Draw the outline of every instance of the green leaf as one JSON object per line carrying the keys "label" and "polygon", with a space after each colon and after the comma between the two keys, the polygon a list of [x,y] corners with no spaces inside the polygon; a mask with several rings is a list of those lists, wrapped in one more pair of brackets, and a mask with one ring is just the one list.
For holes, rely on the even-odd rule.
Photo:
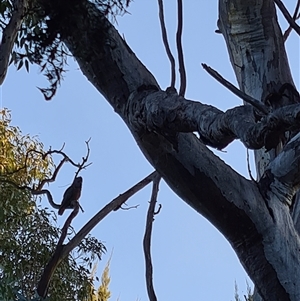
{"label": "green leaf", "polygon": [[22,68],[23,64],[23,60],[20,60],[20,61],[18,65],[17,70],[20,70]]}
{"label": "green leaf", "polygon": [[27,59],[25,59],[25,67],[28,73],[29,73],[29,63]]}

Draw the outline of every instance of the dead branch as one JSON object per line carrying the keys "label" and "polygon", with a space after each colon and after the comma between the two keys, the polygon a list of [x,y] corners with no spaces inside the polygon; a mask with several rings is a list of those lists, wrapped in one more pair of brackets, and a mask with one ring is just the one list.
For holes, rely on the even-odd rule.
{"label": "dead branch", "polygon": [[90,219],[74,237],[70,240],[68,244],[64,246],[63,254],[65,256],[78,245],[81,240],[104,218],[112,211],[115,211],[119,209],[121,205],[125,202],[136,193],[150,183],[154,179],[158,172],[155,171],[125,192],[114,199],[104,207]]}
{"label": "dead branch", "polygon": [[42,275],[37,288],[37,292],[39,296],[45,298],[47,294],[50,282],[51,279],[56,269],[59,264],[63,259],[60,254],[61,254],[63,247],[63,243],[67,235],[67,231],[73,219],[75,218],[79,211],[80,206],[78,202],[76,202],[76,205],[74,209],[70,215],[67,219],[62,229],[61,235],[58,242],[54,253],[45,268]]}
{"label": "dead branch", "polygon": [[158,208],[154,213],[154,215],[156,215],[160,213],[162,206],[163,205],[159,204]]}
{"label": "dead branch", "polygon": [[180,84],[179,95],[184,97],[186,89],[186,74],[184,62],[184,58],[182,44],[181,38],[182,39],[183,18],[183,9],[182,0],[177,0],[178,10],[178,24],[176,36],[176,40],[178,55],[179,68],[180,78]]}
{"label": "dead branch", "polygon": [[[59,171],[65,162],[70,162],[74,166],[78,168],[74,178],[76,178],[79,172],[83,169],[87,167],[92,163],[86,164],[88,160],[90,152],[89,143],[90,139],[85,142],[87,146],[87,152],[86,156],[82,158],[82,163],[75,163],[62,151],[63,147],[59,150],[49,150],[48,152],[44,153],[40,151],[33,149],[27,151],[25,158],[25,164],[21,167],[17,169],[2,176],[6,176],[14,174],[22,170],[27,168],[27,161],[30,153],[34,152],[41,155],[44,160],[48,155],[55,153],[59,154],[63,156],[63,158],[55,169],[51,178],[44,179],[40,182],[36,188],[32,188],[28,186],[20,186],[16,183],[12,181],[8,180],[0,179],[0,182],[7,183],[21,190],[27,190],[31,192],[31,194],[36,195],[46,194],[50,205],[55,209],[59,209],[61,204],[56,204],[53,200],[53,198],[49,190],[45,189],[42,189],[46,183],[50,183],[55,181]],[[80,209],[83,211],[82,207],[79,205]]]}
{"label": "dead branch", "polygon": [[[147,214],[145,234],[144,233],[143,245],[145,260],[145,266],[146,272],[145,272],[147,288],[148,295],[150,301],[158,301],[154,290],[153,281],[153,270],[151,254],[151,242],[152,228],[154,219],[155,211],[155,205],[156,205],[160,179],[161,179],[160,175],[156,175],[156,176],[153,180],[152,194]],[[157,210],[159,211],[161,207]]]}
{"label": "dead branch", "polygon": [[287,21],[294,30],[300,35],[300,28],[292,17],[289,13],[285,6],[282,2],[281,0],[274,0],[274,1],[284,16]]}
{"label": "dead branch", "polygon": [[59,171],[62,166],[65,162],[69,162],[74,166],[78,168],[77,172],[75,174],[74,179],[76,178],[81,170],[86,168],[92,164],[93,163],[86,164],[88,160],[90,152],[89,143],[90,139],[86,141],[85,141],[87,148],[87,153],[85,157],[82,157],[82,163],[77,163],[77,164],[66,155],[62,150],[64,146],[59,150],[51,150],[51,149],[47,152],[46,153],[42,153],[44,160],[48,155],[52,155],[54,153],[59,154],[63,156],[63,158],[59,164],[56,168],[51,178],[49,179],[43,179],[36,190],[38,190],[42,188],[46,183],[54,182]]}
{"label": "dead branch", "polygon": [[220,83],[228,89],[237,96],[253,106],[261,112],[265,114],[268,114],[269,110],[265,105],[258,100],[248,95],[237,88],[232,84],[224,78],[215,70],[209,66],[203,63],[201,64],[205,71],[206,71],[214,78]]}
{"label": "dead branch", "polygon": [[75,175],[75,179],[76,178],[81,170],[84,169],[92,164],[93,163],[90,163],[86,165],[85,164],[87,163],[89,156],[90,152],[89,143],[91,139],[90,137],[87,141],[85,141],[87,149],[87,153],[85,157],[82,157],[82,162],[79,166],[77,171]]}
{"label": "dead branch", "polygon": [[140,206],[139,205],[138,203],[137,205],[131,206],[125,208],[121,206],[120,207],[119,209],[123,210],[127,210],[136,209]]}
{"label": "dead branch", "polygon": [[171,82],[170,86],[171,88],[175,88],[175,82],[176,78],[175,69],[175,60],[170,49],[168,41],[166,28],[165,25],[164,17],[163,0],[158,0],[159,10],[159,16],[161,28],[162,35],[163,41],[167,55],[169,59],[171,66]]}
{"label": "dead branch", "polygon": [[51,150],[51,149],[47,152],[43,154],[44,159],[45,158],[49,155],[55,154],[59,154],[63,156],[65,161],[68,162],[70,162],[73,166],[78,168],[77,173],[76,171],[75,177],[77,177],[80,171],[91,165],[93,163],[86,164],[87,161],[89,157],[90,152],[89,143],[91,139],[87,139],[89,140],[85,141],[87,148],[87,153],[85,157],[82,157],[82,163],[75,163],[70,157],[66,155],[66,153],[61,150]]}
{"label": "dead branch", "polygon": [[10,55],[15,41],[17,36],[18,31],[19,31],[25,14],[25,10],[27,5],[27,0],[15,0],[14,3],[14,9],[12,13],[11,18],[7,26],[3,29],[2,38],[0,45],[0,86],[3,83],[6,76],[9,60]]}
{"label": "dead branch", "polygon": [[[298,0],[294,11],[293,18],[294,21],[298,21],[296,20],[299,19],[300,15],[299,12],[300,4],[300,0]],[[292,30],[292,28],[289,24],[289,27],[287,29],[284,33],[283,37],[284,41],[286,41],[288,37]]]}
{"label": "dead branch", "polygon": [[[50,281],[52,276],[60,262],[69,254],[94,227],[104,218],[111,212],[116,210],[133,195],[143,188],[148,184],[154,180],[158,173],[155,171],[138,183],[122,194],[117,197],[100,210],[94,217],[90,219],[72,239],[65,245],[62,244],[65,237],[61,236],[59,242],[55,251],[52,257],[48,263],[44,271],[40,281],[38,285],[37,291],[40,297],[44,297],[46,296]],[[72,213],[67,220],[63,228],[63,232],[68,228],[73,218],[77,215],[80,206],[76,206]]]}

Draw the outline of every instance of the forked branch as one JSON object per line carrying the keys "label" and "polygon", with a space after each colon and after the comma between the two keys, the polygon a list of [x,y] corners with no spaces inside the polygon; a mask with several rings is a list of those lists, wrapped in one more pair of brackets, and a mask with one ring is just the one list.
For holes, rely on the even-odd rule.
{"label": "forked branch", "polygon": [[[156,178],[158,172],[153,172],[148,176],[128,190],[124,193],[120,195],[113,200],[104,207],[92,218],[84,225],[81,229],[66,245],[62,245],[63,241],[65,237],[61,237],[57,246],[56,250],[46,267],[39,283],[37,289],[39,296],[44,297],[47,295],[47,291],[51,278],[57,267],[60,262],[77,246],[78,246],[81,241],[95,226],[111,212],[117,210],[125,202],[132,196],[151,182]],[[69,222],[77,215],[79,208],[77,206],[67,220],[63,229],[68,228]]]}
{"label": "forked branch", "polygon": [[[5,174],[0,178],[0,182],[7,183],[13,186],[18,189],[30,191],[32,195],[37,195],[46,194],[50,205],[55,209],[60,209],[60,204],[55,203],[51,194],[49,190],[43,188],[46,183],[50,183],[55,181],[58,174],[64,163],[69,162],[74,166],[77,167],[77,171],[75,177],[78,175],[81,170],[89,166],[91,163],[87,164],[90,152],[89,143],[90,139],[85,142],[87,146],[87,152],[86,156],[82,158],[82,163],[76,163],[68,156],[62,151],[63,147],[59,150],[49,150],[48,152],[44,153],[40,151],[34,149],[28,150],[25,157],[25,161],[24,165],[17,169]],[[30,153],[36,153],[40,155],[44,160],[48,156],[55,153],[59,154],[63,156],[63,158],[57,166],[54,171],[51,178],[47,178],[42,180],[37,186],[38,187],[21,186],[11,180],[5,179],[3,177],[12,175],[17,173],[27,168],[28,160]]]}
{"label": "forked branch", "polygon": [[286,8],[284,4],[283,4],[281,0],[274,0],[274,1],[286,19],[287,21],[294,30],[300,35],[300,26],[298,25],[297,24]]}
{"label": "forked branch", "polygon": [[[300,0],[298,0],[294,11],[293,18],[294,21],[297,21],[300,17],[299,11],[300,7]],[[285,32],[284,33],[283,37],[284,41],[286,41],[288,37],[292,30],[292,28],[289,24],[289,26]]]}

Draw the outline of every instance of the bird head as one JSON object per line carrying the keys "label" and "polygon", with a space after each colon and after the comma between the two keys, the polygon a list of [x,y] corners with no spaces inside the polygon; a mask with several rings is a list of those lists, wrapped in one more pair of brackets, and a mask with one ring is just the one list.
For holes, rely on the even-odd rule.
{"label": "bird head", "polygon": [[74,183],[74,186],[78,187],[82,186],[82,181],[83,181],[82,177],[76,177],[74,180],[73,185]]}

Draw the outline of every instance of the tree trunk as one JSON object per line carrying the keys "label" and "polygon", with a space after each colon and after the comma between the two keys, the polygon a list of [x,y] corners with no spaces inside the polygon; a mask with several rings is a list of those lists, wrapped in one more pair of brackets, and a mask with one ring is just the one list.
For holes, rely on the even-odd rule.
{"label": "tree trunk", "polygon": [[[227,238],[256,287],[263,300],[300,301],[300,241],[291,218],[290,211],[293,196],[299,187],[298,164],[300,164],[299,135],[295,136],[277,157],[261,151],[256,155],[260,181],[257,183],[246,179],[234,171],[209,150],[205,144],[209,144],[222,149],[234,139],[239,138],[250,148],[256,149],[262,147],[268,136],[264,136],[266,132],[271,133],[288,130],[280,127],[281,123],[274,125],[274,117],[284,119],[287,115],[284,125],[296,123],[299,128],[299,109],[297,105],[276,110],[273,115],[256,124],[254,110],[247,105],[223,113],[215,108],[187,100],[169,91],[162,91],[153,76],[138,59],[126,43],[95,5],[85,1],[75,2],[72,6],[72,14],[61,20],[60,35],[76,59],[83,73],[112,106],[125,122],[145,156],[174,192],[199,213],[204,216]],[[220,10],[219,25],[227,44],[230,56],[241,90],[260,100],[279,89],[283,83],[292,83],[281,33],[277,22],[274,4],[272,0],[220,0]],[[59,13],[49,1],[39,0],[50,16]],[[239,125],[249,129],[247,138],[243,138],[244,132],[239,130]],[[193,131],[200,132],[200,140],[194,135]]]}

